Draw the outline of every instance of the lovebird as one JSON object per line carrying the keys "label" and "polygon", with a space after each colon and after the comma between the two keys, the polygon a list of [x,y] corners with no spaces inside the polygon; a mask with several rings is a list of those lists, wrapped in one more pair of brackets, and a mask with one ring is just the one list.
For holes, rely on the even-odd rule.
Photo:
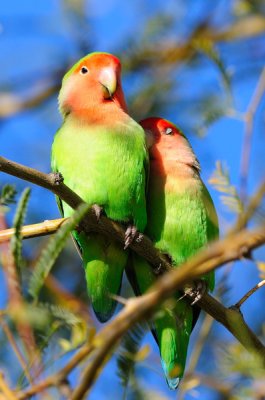
{"label": "lovebird", "polygon": [[[108,53],[96,52],[88,55],[77,62],[64,76],[58,99],[60,112],[63,118],[63,124],[56,133],[52,147],[52,171],[61,173],[66,184],[90,205],[96,204],[109,218],[135,227],[140,231],[144,230],[147,218],[146,213],[145,185],[148,167],[148,153],[145,142],[145,134],[143,128],[128,115],[121,83],[121,64],[118,58]],[[113,315],[116,304],[115,295],[119,294],[122,277],[128,255],[121,244],[96,233],[92,233],[88,236],[82,232],[73,231],[73,236],[80,250],[84,265],[88,294],[95,313],[99,321],[105,322]],[[69,217],[74,211],[66,204],[57,198],[61,214],[65,217]]]}
{"label": "lovebird", "polygon": [[[218,220],[214,205],[209,193],[200,177],[200,165],[186,137],[173,123],[161,118],[149,118],[140,122],[146,132],[147,143],[150,148],[150,172],[147,199],[147,224],[145,232],[153,242],[156,248],[166,255],[174,267],[180,265],[210,242],[218,237]],[[199,315],[199,307],[190,305],[183,293],[177,292],[172,300],[165,303],[159,307],[151,323],[152,332],[159,347],[162,365],[167,382],[170,389],[176,389],[184,372],[190,335]],[[127,274],[136,294],[141,295],[147,291],[157,278],[148,262],[135,254],[133,254],[127,268]],[[214,274],[210,273],[202,278],[206,281],[208,288],[213,291],[214,285]]]}

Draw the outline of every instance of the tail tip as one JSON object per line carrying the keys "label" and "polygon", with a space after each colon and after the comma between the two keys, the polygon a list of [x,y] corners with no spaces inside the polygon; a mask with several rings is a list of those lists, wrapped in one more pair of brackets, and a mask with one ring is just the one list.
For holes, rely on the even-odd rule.
{"label": "tail tip", "polygon": [[172,378],[166,377],[166,379],[168,386],[171,390],[176,390],[178,387],[180,382],[180,378],[179,377],[175,378]]}
{"label": "tail tip", "polygon": [[[175,390],[178,388],[181,378],[182,377],[176,376],[174,378],[174,371],[173,373],[174,367],[169,373],[169,371],[162,359],[162,365],[165,375],[168,386],[171,390]],[[177,372],[176,370],[175,372]],[[177,373],[176,374],[177,376]]]}

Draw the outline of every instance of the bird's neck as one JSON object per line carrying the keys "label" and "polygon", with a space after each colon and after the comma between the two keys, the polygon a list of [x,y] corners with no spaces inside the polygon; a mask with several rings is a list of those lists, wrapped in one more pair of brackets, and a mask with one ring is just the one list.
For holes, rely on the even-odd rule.
{"label": "bird's neck", "polygon": [[187,139],[183,136],[179,136],[174,142],[164,141],[162,140],[156,144],[152,146],[151,151],[151,168],[154,168],[155,172],[159,174],[164,174],[168,176],[179,177],[192,177],[198,175],[200,171],[200,166],[198,161]]}
{"label": "bird's neck", "polygon": [[90,125],[102,125],[113,126],[116,121],[127,123],[129,118],[128,114],[124,111],[114,102],[107,102],[109,103],[104,103],[100,106],[91,104],[90,107],[80,108],[71,109],[66,117],[67,120],[78,123]]}

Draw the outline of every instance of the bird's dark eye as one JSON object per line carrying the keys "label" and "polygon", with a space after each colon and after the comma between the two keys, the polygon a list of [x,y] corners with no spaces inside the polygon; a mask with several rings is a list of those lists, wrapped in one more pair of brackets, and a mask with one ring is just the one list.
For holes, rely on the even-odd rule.
{"label": "bird's dark eye", "polygon": [[166,127],[165,133],[166,135],[170,135],[173,134],[173,129],[169,127],[167,129]]}
{"label": "bird's dark eye", "polygon": [[84,66],[83,66],[80,71],[80,73],[84,75],[88,73],[88,68]]}

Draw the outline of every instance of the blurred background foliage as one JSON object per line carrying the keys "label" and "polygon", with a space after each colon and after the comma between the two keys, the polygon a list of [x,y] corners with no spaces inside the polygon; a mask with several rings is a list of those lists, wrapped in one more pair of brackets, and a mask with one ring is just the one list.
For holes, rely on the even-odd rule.
{"label": "blurred background foliage", "polygon": [[[265,31],[265,0],[189,0],[169,1],[154,0],[123,2],[116,0],[64,0],[26,1],[2,2],[0,10],[0,51],[1,57],[0,92],[0,147],[1,155],[46,172],[50,171],[50,149],[54,134],[61,122],[57,107],[57,95],[62,77],[66,71],[75,61],[91,51],[109,51],[120,57],[123,65],[123,84],[131,115],[138,120],[149,116],[160,115],[179,125],[191,142],[202,166],[202,176],[208,185],[217,207],[222,235],[228,230],[264,177],[265,135],[264,91]],[[52,270],[35,301],[31,300],[29,288],[32,283],[32,271],[38,266],[49,239],[41,238],[25,241],[22,250],[18,227],[24,222],[31,223],[59,217],[53,195],[42,189],[1,174],[0,229],[11,226],[14,219],[18,234],[11,247],[1,245],[1,265],[5,268],[12,257],[9,252],[13,250],[13,270],[17,283],[1,271],[1,310],[0,355],[1,369],[12,386],[24,387],[31,378],[22,360],[31,360],[35,375],[40,364],[47,374],[55,371],[69,359],[73,350],[93,335],[100,327],[89,309],[81,263],[70,239],[59,258],[49,252]],[[168,391],[161,370],[158,352],[150,335],[142,327],[130,333],[102,372],[90,395],[90,399],[233,399],[265,399],[264,373],[256,361],[220,326],[204,315],[192,335],[186,378],[177,394]],[[264,276],[264,249],[254,252],[255,262],[243,260],[227,266],[218,271],[215,295],[227,306],[233,304]],[[242,308],[246,320],[259,337],[264,337],[264,290],[260,289]],[[64,399],[63,391],[51,390],[44,399]],[[250,225],[259,222],[264,216],[264,203],[257,211]],[[75,386],[83,366],[70,375],[70,385]],[[31,195],[25,191],[15,217],[16,202],[27,185],[31,187]],[[129,298],[133,293],[125,280],[122,295]]]}

